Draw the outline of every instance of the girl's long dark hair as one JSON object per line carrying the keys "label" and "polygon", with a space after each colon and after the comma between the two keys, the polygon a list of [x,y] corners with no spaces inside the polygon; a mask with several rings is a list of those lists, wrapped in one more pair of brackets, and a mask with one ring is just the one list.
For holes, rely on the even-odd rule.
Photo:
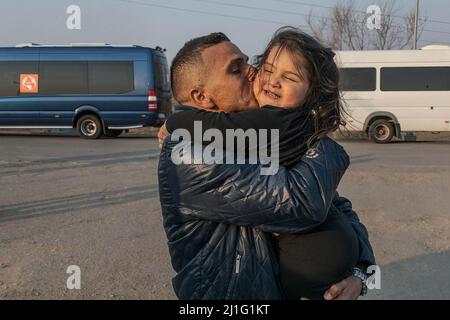
{"label": "girl's long dark hair", "polygon": [[306,69],[309,75],[310,88],[303,105],[299,106],[299,110],[306,115],[306,119],[309,123],[300,125],[298,129],[305,132],[296,132],[294,135],[303,134],[306,139],[308,149],[314,141],[315,141],[338,129],[340,125],[344,125],[343,116],[343,106],[339,89],[339,71],[334,59],[334,53],[331,49],[324,46],[317,40],[297,28],[289,26],[285,26],[277,30],[262,55],[255,57],[254,64],[257,70],[261,70],[262,66],[267,60],[272,49],[277,47],[276,58],[282,50],[286,50],[292,57],[300,72],[300,60],[302,56],[307,62]]}

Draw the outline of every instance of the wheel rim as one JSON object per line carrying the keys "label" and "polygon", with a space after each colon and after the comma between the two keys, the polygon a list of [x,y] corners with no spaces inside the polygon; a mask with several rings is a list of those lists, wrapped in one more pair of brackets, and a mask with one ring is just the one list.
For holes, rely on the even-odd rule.
{"label": "wheel rim", "polygon": [[383,124],[382,124],[375,126],[375,131],[374,129],[376,139],[381,140],[385,140],[389,137],[390,133],[390,129],[387,125]]}
{"label": "wheel rim", "polygon": [[86,136],[92,136],[96,134],[97,130],[97,126],[94,120],[86,120],[82,122],[81,127],[81,132]]}

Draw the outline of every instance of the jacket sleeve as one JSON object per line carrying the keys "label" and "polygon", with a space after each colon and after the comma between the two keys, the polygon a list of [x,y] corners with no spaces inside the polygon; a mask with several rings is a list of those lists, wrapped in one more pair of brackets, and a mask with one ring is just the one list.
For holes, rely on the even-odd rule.
{"label": "jacket sleeve", "polygon": [[[279,134],[278,144],[279,156],[279,164],[290,167],[296,163],[306,151],[308,141],[315,132],[314,125],[314,121],[309,113],[297,108],[282,108],[270,106],[265,106],[260,108],[247,110],[233,113],[217,112],[213,112],[197,109],[192,109],[172,114],[165,122],[168,132],[172,134],[177,129],[184,129],[188,131],[191,136],[195,136],[197,131],[205,132],[210,129],[218,130],[225,136],[229,129],[253,130],[266,129],[272,131],[273,129],[278,130]],[[272,139],[265,144],[269,150],[272,146]]]}
{"label": "jacket sleeve", "polygon": [[162,206],[177,206],[181,214],[186,218],[199,219],[250,227],[257,227],[267,232],[290,233],[306,231],[320,224],[326,219],[328,211],[335,196],[338,184],[349,164],[349,157],[343,148],[331,139],[326,137],[317,142],[312,152],[308,152],[298,163],[289,170],[281,166],[275,175],[261,175],[261,164],[254,165],[248,164],[240,165],[216,164],[212,165],[200,164],[182,164],[176,165],[170,160],[171,141],[165,143],[161,155],[159,169],[159,177],[161,185],[171,186],[171,194],[169,198],[162,195],[167,201],[162,200]]}
{"label": "jacket sleeve", "polygon": [[341,197],[336,193],[336,196],[334,200],[332,205],[338,209],[340,213],[346,216],[350,222],[357,235],[359,244],[359,260],[358,265],[361,269],[366,270],[368,266],[376,264],[374,254],[369,239],[368,233],[366,228],[361,222],[355,211],[352,208],[352,203],[347,198]]}
{"label": "jacket sleeve", "polygon": [[188,130],[193,135],[194,133],[194,122],[197,121],[201,122],[203,131],[210,129],[217,129],[224,133],[228,129],[263,129],[280,128],[283,126],[285,119],[294,114],[299,114],[293,109],[288,109],[273,107],[262,107],[264,108],[253,109],[232,113],[206,111],[199,109],[189,109],[181,112],[177,112],[169,116],[165,123],[169,133],[173,133],[174,130],[180,128]]}

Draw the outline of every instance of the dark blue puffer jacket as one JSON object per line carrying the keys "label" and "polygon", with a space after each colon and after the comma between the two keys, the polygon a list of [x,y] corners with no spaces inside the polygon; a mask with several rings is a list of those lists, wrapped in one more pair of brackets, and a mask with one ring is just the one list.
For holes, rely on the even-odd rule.
{"label": "dark blue puffer jacket", "polygon": [[[271,233],[291,233],[307,231],[322,223],[330,210],[336,209],[332,204],[340,180],[349,164],[349,157],[341,146],[329,138],[322,139],[315,146],[315,152],[309,152],[291,169],[280,167],[276,175],[266,176],[260,174],[261,165],[208,165],[204,164],[176,165],[171,160],[172,149],[176,143],[167,138],[160,155],[159,170],[160,198],[165,229],[173,267],[177,274],[173,280],[173,286],[178,299],[283,299],[283,294],[278,277],[278,267],[273,246]],[[370,261],[373,255],[369,244],[370,252],[364,252]]]}

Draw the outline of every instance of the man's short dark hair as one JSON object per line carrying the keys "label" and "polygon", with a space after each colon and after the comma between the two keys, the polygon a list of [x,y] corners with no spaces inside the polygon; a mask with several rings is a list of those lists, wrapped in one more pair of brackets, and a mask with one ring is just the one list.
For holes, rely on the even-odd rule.
{"label": "man's short dark hair", "polygon": [[172,90],[174,97],[180,104],[190,100],[189,94],[186,90],[185,86],[202,71],[203,62],[201,54],[205,49],[226,41],[230,41],[228,37],[223,33],[217,32],[204,36],[195,38],[185,43],[173,59],[170,73]]}

